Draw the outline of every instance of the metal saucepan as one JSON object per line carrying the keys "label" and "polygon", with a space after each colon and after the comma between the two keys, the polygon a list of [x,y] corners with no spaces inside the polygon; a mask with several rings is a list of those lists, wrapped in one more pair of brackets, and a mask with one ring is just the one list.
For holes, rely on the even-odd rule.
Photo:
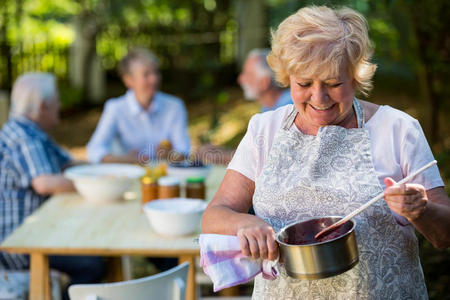
{"label": "metal saucepan", "polygon": [[342,225],[333,232],[317,240],[313,237],[316,233],[338,221],[344,217],[338,216],[327,216],[325,217],[319,217],[300,222],[293,223],[280,230],[276,235],[276,239],[279,245],[280,255],[286,269],[287,274],[291,277],[299,279],[320,279],[337,275],[349,270],[357,264],[359,260],[358,252],[354,230],[355,226],[355,222],[350,220]]}

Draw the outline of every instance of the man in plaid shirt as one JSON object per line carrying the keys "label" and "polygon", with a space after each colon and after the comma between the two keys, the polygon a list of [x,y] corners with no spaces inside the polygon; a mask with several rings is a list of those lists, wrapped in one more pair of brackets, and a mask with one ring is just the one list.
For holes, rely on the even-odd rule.
{"label": "man in plaid shirt", "polygon": [[[10,234],[52,194],[75,191],[73,183],[62,176],[61,172],[64,167],[70,164],[72,160],[68,153],[58,146],[45,132],[59,123],[59,98],[54,76],[46,73],[29,73],[21,76],[15,82],[11,96],[11,110],[9,119],[0,132],[0,242]],[[95,257],[56,256],[49,259],[50,267],[66,273],[72,278],[70,284],[79,283],[91,283],[98,282],[103,277],[104,269],[104,263],[101,258]],[[0,252],[0,269],[21,270],[29,267],[29,257],[25,255],[11,254],[4,252]]]}

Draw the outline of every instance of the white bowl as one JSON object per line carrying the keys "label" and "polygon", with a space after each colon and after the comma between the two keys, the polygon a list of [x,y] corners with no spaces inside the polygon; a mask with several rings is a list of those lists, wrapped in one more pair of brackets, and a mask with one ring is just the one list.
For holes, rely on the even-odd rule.
{"label": "white bowl", "polygon": [[162,199],[154,200],[145,204],[143,208],[146,215],[155,232],[167,236],[179,236],[188,235],[197,232],[200,228],[200,223],[203,212],[208,204],[205,201],[200,199],[176,198],[170,198],[166,199]]}
{"label": "white bowl", "polygon": [[93,164],[89,165],[82,165],[71,167],[65,170],[64,175],[73,181],[78,193],[82,195],[87,200],[95,202],[114,202],[122,199],[125,192],[141,177],[145,174],[144,168],[135,165],[123,164]]}
{"label": "white bowl", "polygon": [[183,183],[185,183],[187,178],[194,177],[201,177],[205,179],[206,179],[209,174],[211,170],[211,166],[207,165],[208,166],[198,167],[180,167],[168,166],[167,169],[167,175],[172,177],[176,177],[180,179]]}

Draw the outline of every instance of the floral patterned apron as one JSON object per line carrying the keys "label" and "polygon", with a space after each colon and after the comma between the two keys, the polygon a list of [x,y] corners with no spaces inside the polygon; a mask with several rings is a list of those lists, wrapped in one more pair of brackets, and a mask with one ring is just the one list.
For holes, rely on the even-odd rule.
{"label": "floral patterned apron", "polygon": [[[349,213],[381,192],[382,188],[377,177],[372,161],[369,133],[364,126],[363,110],[359,101],[355,98],[353,105],[359,128],[346,129],[339,126],[329,126],[321,127],[316,136],[304,134],[291,128],[297,113],[295,107],[285,121],[282,128],[277,132],[265,166],[256,181],[253,202],[256,215],[272,225],[276,232],[290,223],[321,216],[338,215],[343,216]],[[355,231],[359,253],[359,262],[355,267],[340,275],[318,280],[301,280],[288,277],[283,267],[280,276],[274,281],[265,280],[260,275],[256,278],[252,299],[379,299],[428,299],[424,278],[418,255],[418,245],[416,237],[402,230],[385,202],[382,199],[353,219],[356,223]]]}

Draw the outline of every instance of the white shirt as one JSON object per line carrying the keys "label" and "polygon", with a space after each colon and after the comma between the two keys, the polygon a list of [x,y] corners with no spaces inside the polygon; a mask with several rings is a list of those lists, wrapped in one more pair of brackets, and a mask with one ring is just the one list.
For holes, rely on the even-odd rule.
{"label": "white shirt", "polygon": [[[371,142],[371,151],[374,167],[381,185],[385,189],[384,178],[388,176],[397,181],[401,179],[434,159],[433,155],[418,121],[406,114],[389,106],[380,106],[376,113],[365,123]],[[291,111],[293,105],[287,105],[273,111],[257,114],[250,120],[247,132],[238,147],[228,168],[237,171],[253,181],[260,175],[271,148],[276,133],[282,126],[283,122]],[[444,185],[439,173],[437,166],[433,166],[414,178],[409,182],[422,184],[426,190]],[[290,129],[299,131],[294,124]]]}
{"label": "white shirt", "polygon": [[[187,113],[182,100],[174,96],[161,92],[156,93],[148,110],[144,110],[136,99],[133,91],[129,90],[126,94],[120,97],[111,99],[105,103],[104,110],[96,129],[87,146],[87,152],[88,160],[95,163],[100,162],[103,157],[108,154],[124,154],[134,150],[138,151],[140,155],[148,155],[150,158],[155,156],[156,149],[162,140],[168,140],[171,142],[173,149],[186,155],[190,152],[190,141],[188,133],[187,120]],[[119,143],[120,151],[114,151],[114,141]]]}

